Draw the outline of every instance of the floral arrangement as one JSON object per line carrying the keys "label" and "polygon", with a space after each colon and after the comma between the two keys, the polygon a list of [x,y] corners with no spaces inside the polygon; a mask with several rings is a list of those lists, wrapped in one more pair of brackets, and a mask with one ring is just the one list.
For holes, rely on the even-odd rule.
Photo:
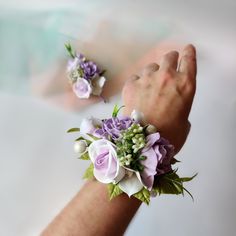
{"label": "floral arrangement", "polygon": [[74,149],[80,159],[90,161],[91,163],[85,173],[83,178],[88,179],[95,178],[100,182],[108,185],[109,198],[111,199],[125,192],[129,197],[133,196],[149,205],[150,197],[154,197],[158,194],[184,194],[184,190],[191,195],[184,187],[183,183],[191,180],[196,176],[180,178],[177,173],[177,169],[171,167],[178,162],[174,157],[174,146],[169,143],[169,141],[162,137],[154,125],[143,125],[143,115],[139,112],[133,111],[130,117],[122,116],[118,116],[120,108],[115,105],[111,118],[101,120],[96,118],[83,119],[80,128],[72,128],[67,132],[79,132],[80,136],[75,140]]}
{"label": "floral arrangement", "polygon": [[70,57],[71,57],[67,65],[67,70],[69,82],[71,83],[73,91],[78,98],[84,99],[88,99],[91,95],[100,96],[102,92],[103,87],[107,79],[103,76],[105,72],[104,70],[102,71],[99,69],[96,63],[90,60],[87,60],[83,54],[78,53],[74,51],[73,50],[70,44],[65,44],[66,50],[67,50]]}

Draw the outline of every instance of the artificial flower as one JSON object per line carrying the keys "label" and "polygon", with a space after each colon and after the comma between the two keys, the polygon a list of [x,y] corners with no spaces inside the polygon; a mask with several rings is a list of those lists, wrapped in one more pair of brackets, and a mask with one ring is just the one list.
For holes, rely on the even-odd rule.
{"label": "artificial flower", "polygon": [[159,133],[155,133],[147,136],[146,139],[147,143],[145,147],[141,150],[141,155],[146,157],[146,159],[141,161],[141,163],[144,167],[144,169],[141,173],[142,180],[145,186],[150,190],[151,190],[154,182],[154,177],[155,175],[164,174],[171,171],[171,161],[174,155],[173,148],[172,144],[171,146],[168,141],[162,138],[161,138]]}
{"label": "artificial flower", "polygon": [[127,130],[133,123],[133,121],[131,118],[127,117],[111,117],[113,118],[105,119],[103,122],[102,127],[96,130],[95,133],[99,136],[101,137],[108,138],[110,137],[115,140],[120,138],[123,130]]}
{"label": "artificial flower", "polygon": [[81,123],[80,128],[81,135],[82,134],[90,134],[95,135],[95,130],[96,132],[97,128],[102,126],[102,121],[99,119],[92,117],[90,118],[84,118]]}
{"label": "artificial flower", "polygon": [[89,98],[92,92],[92,88],[90,82],[83,78],[78,78],[76,82],[73,85],[73,90],[77,97],[82,98]]}
{"label": "artificial flower", "polygon": [[94,177],[99,181],[103,183],[107,183],[118,182],[124,177],[125,173],[125,169],[121,166],[120,167],[119,162],[115,148],[115,145],[109,141],[104,139],[100,139],[93,142],[89,145],[88,152],[90,159],[94,165]]}
{"label": "artificial flower", "polygon": [[82,61],[84,62],[80,63],[80,66],[84,73],[84,78],[88,80],[90,80],[98,76],[100,72],[98,68],[97,64],[92,61]]}
{"label": "artificial flower", "polygon": [[95,78],[92,81],[92,94],[98,96],[100,96],[102,92],[103,87],[106,81],[106,78],[102,76],[100,78],[99,76]]}
{"label": "artificial flower", "polygon": [[129,196],[129,197],[136,193],[138,193],[144,186],[141,179],[140,174],[138,171],[134,171],[129,169],[127,174],[126,175],[119,183],[119,188]]}

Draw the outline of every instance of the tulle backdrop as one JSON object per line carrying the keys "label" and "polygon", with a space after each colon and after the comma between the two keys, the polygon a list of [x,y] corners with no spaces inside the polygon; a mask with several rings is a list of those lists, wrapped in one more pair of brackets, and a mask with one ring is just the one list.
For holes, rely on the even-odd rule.
{"label": "tulle backdrop", "polygon": [[[188,187],[195,196],[194,204],[189,197],[162,196],[154,200],[149,208],[143,205],[125,235],[220,235],[233,235],[235,230],[236,207],[234,200],[236,196],[234,168],[235,164],[234,151],[236,107],[235,91],[236,83],[235,74],[236,54],[234,24],[236,7],[234,1],[227,0],[223,2],[205,1],[135,1],[44,1],[10,0],[0,3],[0,113],[0,187],[0,235],[38,235],[40,231],[76,193],[83,183],[81,177],[87,163],[76,160],[72,150],[72,143],[74,136],[64,133],[68,128],[78,126],[82,118],[90,115],[105,117],[109,115],[115,103],[122,104],[120,93],[122,85],[131,73],[139,73],[141,67],[152,61],[158,61],[162,54],[171,49],[180,50],[186,42],[193,42],[198,49],[199,68],[198,77],[198,90],[191,115],[192,131],[186,145],[177,158],[184,161],[178,166],[182,175],[190,175],[195,172],[199,172],[199,176]],[[75,98],[67,82],[65,73],[66,55],[63,44],[69,41],[77,49],[96,61],[103,68],[107,70],[108,82],[103,93],[110,101],[107,105],[97,99],[82,101]]]}

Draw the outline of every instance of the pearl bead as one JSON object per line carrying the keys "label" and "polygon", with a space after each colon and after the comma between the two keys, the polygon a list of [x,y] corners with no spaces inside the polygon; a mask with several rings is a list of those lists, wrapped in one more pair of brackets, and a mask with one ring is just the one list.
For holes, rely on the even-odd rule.
{"label": "pearl bead", "polygon": [[148,125],[145,131],[147,135],[148,134],[152,134],[157,132],[157,128],[156,127],[152,125]]}
{"label": "pearl bead", "polygon": [[80,141],[76,141],[74,145],[74,152],[80,154],[85,152],[87,147],[87,144],[85,140],[78,140]]}

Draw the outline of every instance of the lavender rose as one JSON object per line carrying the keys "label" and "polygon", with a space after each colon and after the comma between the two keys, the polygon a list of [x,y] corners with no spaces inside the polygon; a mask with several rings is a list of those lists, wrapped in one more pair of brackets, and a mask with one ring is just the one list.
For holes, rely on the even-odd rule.
{"label": "lavender rose", "polygon": [[95,132],[98,136],[108,138],[109,136],[113,139],[115,140],[120,138],[121,136],[121,131],[124,130],[128,129],[134,122],[131,118],[127,117],[111,117],[113,118],[105,119],[103,122],[102,128],[96,130]]}
{"label": "lavender rose", "polygon": [[90,83],[85,79],[81,78],[78,78],[76,82],[73,85],[73,90],[77,97],[82,98],[89,98],[92,92],[92,88]]}
{"label": "lavender rose", "polygon": [[142,180],[146,187],[150,190],[151,190],[154,182],[154,176],[164,174],[172,170],[171,165],[171,161],[174,155],[174,146],[170,144],[169,143],[166,139],[162,138],[161,138],[159,133],[155,133],[147,136],[147,143],[143,150],[142,149],[141,155],[147,157],[145,160],[141,161],[141,163],[144,167],[144,169],[141,173]]}
{"label": "lavender rose", "polygon": [[94,165],[94,177],[99,181],[103,183],[109,183],[114,182],[112,181],[118,182],[124,177],[125,173],[125,169],[121,166],[119,164],[114,144],[105,139],[102,139],[95,141],[89,146],[88,151],[89,156]]}
{"label": "lavender rose", "polygon": [[80,62],[80,66],[84,73],[84,78],[88,80],[92,79],[99,75],[99,71],[100,72],[98,67],[95,62],[90,61],[86,61],[81,63]]}

